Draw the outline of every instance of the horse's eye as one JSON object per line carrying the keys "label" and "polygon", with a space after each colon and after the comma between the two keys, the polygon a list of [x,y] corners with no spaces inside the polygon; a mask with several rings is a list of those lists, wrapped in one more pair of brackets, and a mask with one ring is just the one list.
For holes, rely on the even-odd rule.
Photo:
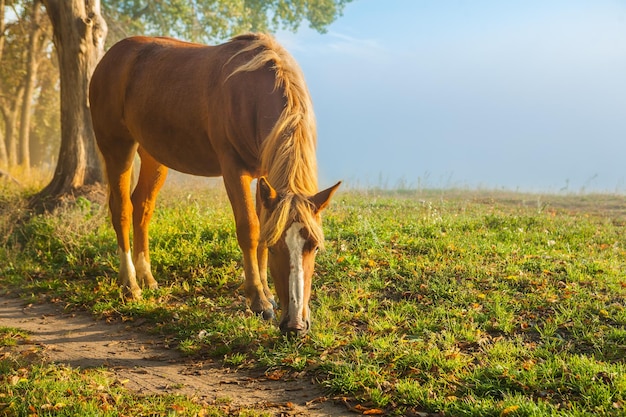
{"label": "horse's eye", "polygon": [[313,242],[307,242],[304,248],[306,252],[312,252],[317,253],[319,249],[317,245]]}

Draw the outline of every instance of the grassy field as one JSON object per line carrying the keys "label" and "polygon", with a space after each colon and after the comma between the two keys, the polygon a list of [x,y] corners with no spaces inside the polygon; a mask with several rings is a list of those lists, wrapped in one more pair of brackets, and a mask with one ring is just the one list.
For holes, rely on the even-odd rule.
{"label": "grassy field", "polygon": [[[626,197],[606,195],[530,195],[502,192],[470,191],[345,192],[337,196],[325,214],[326,250],[318,255],[312,305],[313,327],[306,339],[282,339],[274,323],[267,323],[248,311],[241,290],[241,259],[228,200],[221,188],[166,187],[151,227],[152,265],[161,289],[146,292],[142,302],[124,302],[115,284],[117,264],[114,234],[108,222],[106,208],[83,197],[52,215],[28,216],[21,195],[0,191],[0,284],[5,292],[17,292],[33,301],[59,299],[73,307],[87,309],[102,317],[148,320],[158,332],[177,341],[179,349],[189,355],[204,355],[222,359],[224,366],[265,369],[280,376],[298,374],[315,378],[328,392],[357,400],[362,410],[402,415],[420,411],[437,412],[447,416],[626,416]],[[3,362],[4,375],[0,377],[0,404],[23,366],[11,367]]]}

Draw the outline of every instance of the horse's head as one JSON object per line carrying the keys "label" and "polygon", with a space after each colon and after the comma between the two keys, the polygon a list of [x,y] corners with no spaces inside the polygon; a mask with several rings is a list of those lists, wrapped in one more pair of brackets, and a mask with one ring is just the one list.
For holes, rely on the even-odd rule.
{"label": "horse's head", "polygon": [[309,304],[316,252],[323,244],[320,213],[329,203],[331,197],[340,185],[339,183],[312,196],[282,195],[276,192],[264,177],[259,182],[259,194],[266,212],[262,217],[262,231],[269,249],[268,261],[270,272],[279,300],[282,313],[279,326],[282,334],[294,334],[300,336],[306,334],[310,327],[310,319]]}

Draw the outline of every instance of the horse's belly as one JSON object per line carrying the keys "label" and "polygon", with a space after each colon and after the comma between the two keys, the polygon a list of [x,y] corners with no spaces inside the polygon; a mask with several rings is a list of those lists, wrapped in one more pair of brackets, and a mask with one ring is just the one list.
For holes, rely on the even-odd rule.
{"label": "horse's belly", "polygon": [[221,169],[218,163],[210,164],[178,163],[178,161],[172,161],[171,163],[163,164],[170,168],[183,173],[188,174],[199,176],[212,177],[216,177],[222,175]]}
{"label": "horse's belly", "polygon": [[164,165],[179,172],[200,176],[214,177],[222,175],[221,167],[218,159],[211,145],[207,140],[204,146],[199,147],[187,142],[179,140],[156,143],[148,141],[140,141],[141,146],[152,156],[158,161]]}

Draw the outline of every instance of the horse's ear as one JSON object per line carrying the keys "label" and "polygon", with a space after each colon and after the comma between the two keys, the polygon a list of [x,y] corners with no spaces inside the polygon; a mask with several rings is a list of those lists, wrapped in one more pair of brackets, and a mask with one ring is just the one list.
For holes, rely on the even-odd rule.
{"label": "horse's ear", "polygon": [[331,197],[336,191],[342,182],[340,181],[333,186],[326,189],[317,193],[317,194],[313,196],[309,199],[315,207],[315,213],[318,213],[324,209],[329,205]]}
{"label": "horse's ear", "polygon": [[269,211],[273,211],[278,201],[278,195],[274,188],[270,184],[264,176],[259,178],[258,185],[260,197],[264,207]]}

